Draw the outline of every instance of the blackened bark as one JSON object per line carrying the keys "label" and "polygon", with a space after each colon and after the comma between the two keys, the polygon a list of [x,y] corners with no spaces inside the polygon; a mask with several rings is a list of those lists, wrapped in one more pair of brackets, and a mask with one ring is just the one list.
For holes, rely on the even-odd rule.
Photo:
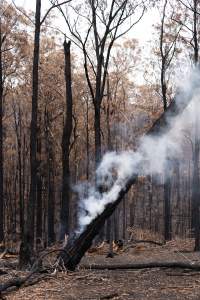
{"label": "blackened bark", "polygon": [[[199,150],[200,152],[199,145],[200,142],[199,137],[199,123],[198,116],[195,116],[195,121],[194,144],[193,163],[192,196],[192,226],[194,230],[195,241],[195,245],[194,250],[199,252],[200,248],[200,223],[199,219],[200,197],[200,189],[199,185],[200,181],[199,168]],[[199,59],[198,55],[199,50],[198,41],[198,27],[197,29],[198,23],[197,8],[198,2],[199,1],[195,0],[193,2],[193,38],[194,44],[193,48],[194,52],[194,63],[197,67]]]}
{"label": "blackened bark", "polygon": [[54,217],[55,201],[55,188],[54,179],[53,164],[53,159],[49,158],[53,156],[51,156],[51,152],[49,153],[48,168],[48,245],[51,245],[55,240],[54,223],[55,215]]}
{"label": "blackened bark", "polygon": [[18,172],[19,182],[18,186],[19,192],[19,196],[20,222],[20,232],[21,238],[23,237],[24,229],[24,198],[22,182],[22,122],[21,109],[19,105],[18,112],[18,114],[15,107],[14,108],[15,129],[16,133],[17,141],[17,146],[18,164]]}
{"label": "blackened bark", "polygon": [[72,109],[73,109],[72,93],[71,70],[71,61],[70,48],[71,42],[64,41],[65,68],[65,72],[66,94],[66,113],[62,139],[62,167],[63,171],[62,184],[62,192],[61,207],[60,220],[61,224],[60,235],[60,239],[63,241],[65,234],[69,234],[70,219],[70,143],[72,131],[73,123]]}
{"label": "blackened bark", "polygon": [[50,129],[51,123],[50,125],[49,114],[47,110],[45,113],[45,131],[46,145],[47,159],[47,163],[48,175],[47,173],[48,178],[47,182],[48,186],[48,245],[51,245],[55,240],[54,224],[54,220],[55,214],[54,216],[55,202],[55,193],[54,172],[54,155],[52,138],[50,135]]}
{"label": "blackened bark", "polygon": [[28,205],[27,210],[28,217],[27,218],[26,226],[22,243],[20,250],[20,258],[19,262],[21,267],[26,267],[31,261],[31,257],[33,253],[34,241],[34,234],[35,214],[35,210],[37,191],[37,155],[36,157],[37,149],[37,128],[38,106],[38,80],[39,60],[40,38],[40,24],[41,4],[41,0],[36,1],[35,26],[34,49],[33,59],[32,78],[32,106],[31,125],[30,148],[30,163],[31,175],[30,192]]}
{"label": "blackened bark", "polygon": [[90,165],[89,156],[89,100],[87,95],[86,102],[86,179],[89,180],[89,163]]}
{"label": "blackened bark", "polygon": [[95,162],[96,170],[101,159],[101,105],[98,99],[95,104],[95,117],[94,122],[95,140]]}
{"label": "blackened bark", "polygon": [[0,22],[0,241],[1,243],[4,239],[4,206],[3,187],[3,72],[2,67],[3,69],[2,62],[2,38],[1,23],[1,19]]}
{"label": "blackened bark", "polygon": [[172,232],[171,215],[171,182],[170,175],[166,170],[165,172],[165,176],[164,181],[165,179],[164,186],[164,239],[167,241],[171,240],[172,236]]}
{"label": "blackened bark", "polygon": [[167,63],[167,55],[164,50],[163,48],[164,38],[164,24],[165,20],[166,8],[168,1],[169,0],[165,0],[164,4],[162,17],[161,24],[160,41],[160,45],[161,63],[161,76],[160,81],[161,79],[161,84],[162,98],[164,111],[166,110],[167,106],[167,89],[165,75],[166,75]]}
{"label": "blackened bark", "polygon": [[36,245],[41,244],[42,236],[42,218],[43,201],[42,192],[42,188],[43,182],[42,184],[43,179],[41,173],[41,166],[42,160],[41,162],[42,148],[41,134],[40,127],[40,121],[39,121],[41,118],[42,117],[38,118],[37,143],[37,190],[36,199],[37,203],[36,208]]}
{"label": "blackened bark", "polygon": [[197,126],[198,120],[195,120],[195,140],[194,144],[193,163],[193,169],[192,188],[192,200],[191,198],[192,204],[192,227],[194,230],[195,242],[195,246],[194,250],[199,252],[200,248],[200,223],[199,219],[200,215],[199,216],[200,196],[200,190],[199,186],[200,182],[199,173],[199,139],[197,135],[198,131]]}
{"label": "blackened bark", "polygon": [[70,270],[74,270],[87,250],[89,249],[92,244],[94,237],[98,235],[106,220],[107,219],[111,216],[115,209],[121,201],[123,197],[128,191],[133,183],[135,183],[136,179],[137,176],[133,176],[129,181],[124,189],[121,190],[118,197],[115,202],[107,205],[103,212],[90,223],[79,237],[75,239],[73,243],[69,243],[65,246],[64,250],[66,251],[61,252],[60,257],[64,263],[66,268]]}
{"label": "blackened bark", "polygon": [[198,28],[197,30],[198,23],[198,19],[197,6],[197,2],[199,1],[195,0],[193,2],[193,32],[194,30],[193,34],[194,46],[193,45],[194,51],[194,62],[196,66],[198,63],[199,58],[198,55],[199,57],[198,51],[199,53],[198,37]]}

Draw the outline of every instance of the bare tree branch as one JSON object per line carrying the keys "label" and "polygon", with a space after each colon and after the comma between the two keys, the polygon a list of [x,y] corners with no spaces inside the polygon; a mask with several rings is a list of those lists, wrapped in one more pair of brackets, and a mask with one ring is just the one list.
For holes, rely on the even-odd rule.
{"label": "bare tree branch", "polygon": [[42,25],[42,24],[45,20],[51,11],[53,9],[68,3],[72,1],[73,0],[67,0],[65,1],[64,1],[60,3],[55,3],[49,8],[40,22],[40,25]]}

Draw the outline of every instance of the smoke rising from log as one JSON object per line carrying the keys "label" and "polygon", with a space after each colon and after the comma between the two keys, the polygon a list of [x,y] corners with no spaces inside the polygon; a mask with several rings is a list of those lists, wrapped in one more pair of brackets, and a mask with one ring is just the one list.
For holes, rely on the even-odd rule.
{"label": "smoke rising from log", "polygon": [[79,185],[76,189],[79,194],[80,201],[79,204],[79,226],[78,233],[82,232],[87,225],[95,218],[102,213],[106,205],[109,203],[115,202],[120,192],[126,185],[131,176],[136,175],[141,175],[158,174],[163,173],[165,169],[169,167],[167,163],[179,158],[183,155],[183,146],[185,143],[185,130],[188,130],[190,135],[192,134],[192,123],[196,114],[200,116],[200,76],[199,71],[193,69],[188,77],[183,80],[176,98],[176,105],[183,105],[184,101],[191,99],[190,103],[182,113],[175,117],[173,115],[168,115],[166,120],[168,131],[160,133],[158,136],[155,131],[148,135],[141,137],[137,151],[110,152],[105,154],[96,172],[96,187],[92,186],[88,183]]}

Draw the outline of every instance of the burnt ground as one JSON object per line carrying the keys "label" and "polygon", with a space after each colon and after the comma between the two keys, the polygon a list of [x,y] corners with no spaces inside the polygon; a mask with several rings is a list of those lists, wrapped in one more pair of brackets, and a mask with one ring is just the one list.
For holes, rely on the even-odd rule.
{"label": "burnt ground", "polygon": [[[178,269],[163,268],[134,270],[112,270],[114,271],[103,270],[99,271],[95,270],[87,270],[82,267],[85,265],[100,264],[121,264],[139,262],[147,262],[156,261],[167,262],[178,261],[191,263],[192,262],[200,262],[200,252],[193,253],[188,251],[192,249],[192,241],[179,242],[175,241],[163,246],[141,244],[133,248],[130,248],[126,251],[119,252],[113,259],[104,257],[108,249],[102,249],[96,253],[87,254],[84,258],[78,270],[72,273],[60,272],[54,275],[44,279],[35,285],[21,288],[17,291],[13,291],[5,295],[6,299],[11,300],[46,299],[51,300],[59,300],[63,299],[68,300],[88,300],[117,299],[124,300],[129,299],[142,300],[149,299],[153,300],[160,299],[168,299],[172,300],[178,299],[182,300],[187,299],[200,299],[200,272]],[[6,277],[0,276],[3,281]]]}

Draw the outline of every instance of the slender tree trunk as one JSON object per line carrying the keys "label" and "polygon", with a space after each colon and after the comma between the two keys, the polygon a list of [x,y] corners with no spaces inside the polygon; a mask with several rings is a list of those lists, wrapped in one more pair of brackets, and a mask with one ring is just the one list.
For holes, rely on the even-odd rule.
{"label": "slender tree trunk", "polygon": [[[52,154],[51,151],[53,150],[50,150],[48,162],[48,245],[51,245],[55,240],[54,223],[55,215],[54,217],[55,201],[55,186],[54,179],[53,164],[52,166],[53,160]],[[50,157],[52,157],[52,161],[51,159]]]}
{"label": "slender tree trunk", "polygon": [[86,179],[89,180],[89,168],[90,164],[89,159],[89,100],[87,95],[86,104]]}
{"label": "slender tree trunk", "polygon": [[55,205],[55,193],[54,172],[54,156],[53,145],[51,137],[49,132],[51,124],[50,125],[49,115],[48,111],[45,111],[45,133],[46,143],[47,161],[47,165],[48,171],[47,175],[48,177],[47,181],[48,197],[48,223],[47,221],[48,227],[48,245],[50,245],[55,241],[54,222],[55,217],[54,213]]}
{"label": "slender tree trunk", "polygon": [[19,180],[18,184],[19,198],[19,206],[20,214],[19,212],[20,218],[20,232],[21,238],[23,237],[24,229],[24,197],[22,183],[22,126],[21,121],[22,123],[21,109],[19,105],[18,112],[18,114],[15,108],[14,110],[15,126],[16,135],[17,139],[17,146],[18,164],[18,174]]}
{"label": "slender tree trunk", "polygon": [[32,106],[31,125],[30,148],[30,162],[31,176],[30,189],[29,200],[27,210],[27,214],[28,214],[26,223],[26,227],[23,239],[20,250],[20,258],[19,263],[21,267],[27,267],[31,262],[31,257],[33,254],[34,243],[35,215],[35,210],[37,191],[37,155],[36,157],[37,151],[37,128],[38,106],[38,88],[39,72],[38,74],[39,66],[39,61],[40,39],[40,24],[41,4],[41,0],[36,1],[35,26],[34,49],[33,59],[32,78]]}
{"label": "slender tree trunk", "polygon": [[101,105],[99,101],[98,99],[95,103],[95,118],[94,122],[95,140],[95,160],[96,170],[101,159],[101,123],[100,119],[101,117],[101,113],[100,109]]}
{"label": "slender tree trunk", "polygon": [[192,188],[192,227],[194,230],[195,242],[195,246],[194,250],[196,251],[200,251],[200,222],[199,220],[200,216],[199,212],[200,202],[200,190],[199,186],[200,182],[199,173],[199,150],[200,152],[199,146],[198,127],[198,121],[196,116],[195,121],[195,139],[194,144],[193,163],[193,169]]}
{"label": "slender tree trunk", "polygon": [[2,62],[2,44],[1,19],[0,20],[0,241],[1,243],[4,239],[4,204],[3,185],[3,72],[2,67],[3,69]]}
{"label": "slender tree trunk", "polygon": [[23,237],[24,229],[24,202],[22,182],[22,135],[21,114],[21,110],[19,107],[19,137],[18,148],[18,152],[19,170],[19,189],[20,213],[20,231],[21,237]]}
{"label": "slender tree trunk", "polygon": [[198,37],[198,28],[197,30],[198,22],[197,5],[198,0],[194,0],[193,3],[193,29],[194,33],[193,31],[194,47],[193,46],[194,50],[194,61],[195,65],[198,65],[199,56],[198,51],[199,53]]}
{"label": "slender tree trunk", "polygon": [[69,234],[70,228],[69,230],[70,222],[70,141],[72,132],[73,122],[72,113],[73,105],[72,98],[71,65],[71,61],[70,48],[71,42],[64,41],[65,68],[65,72],[66,94],[66,114],[64,127],[63,131],[62,142],[62,166],[63,170],[62,185],[62,194],[61,207],[60,220],[61,224],[60,235],[60,239],[63,240],[65,235]]}
{"label": "slender tree trunk", "polygon": [[[43,205],[42,188],[42,184],[43,186],[42,180],[41,171],[40,169],[37,173],[37,194],[36,199],[37,203],[36,208],[36,234],[37,242],[36,240],[37,245],[41,244],[42,238],[42,227],[43,229],[42,222],[43,221],[42,214]],[[41,162],[41,156],[42,148],[41,137],[38,131],[37,148],[37,161],[38,167],[40,166]],[[39,132],[39,129],[38,130]]]}
{"label": "slender tree trunk", "polygon": [[[199,153],[200,149],[199,145],[200,141],[199,136],[199,123],[198,116],[195,115],[195,126],[194,157],[193,161],[194,165],[193,173],[192,192],[192,198],[193,216],[192,214],[193,220],[195,239],[195,244],[194,251],[200,251],[200,222],[199,218],[200,216],[199,212],[200,206],[200,190],[199,183],[200,185],[199,165]],[[195,0],[193,1],[194,15],[193,17],[194,21],[194,36],[193,34],[194,42],[194,62],[196,66],[198,66],[199,60],[198,54],[199,50],[198,41],[198,28],[197,30],[198,23],[197,8],[198,2],[199,1]],[[194,113],[196,114],[196,110]]]}
{"label": "slender tree trunk", "polygon": [[164,188],[164,239],[167,241],[171,240],[172,236],[172,232],[171,217],[171,183],[170,174],[165,169],[165,176],[164,181],[165,179]]}

